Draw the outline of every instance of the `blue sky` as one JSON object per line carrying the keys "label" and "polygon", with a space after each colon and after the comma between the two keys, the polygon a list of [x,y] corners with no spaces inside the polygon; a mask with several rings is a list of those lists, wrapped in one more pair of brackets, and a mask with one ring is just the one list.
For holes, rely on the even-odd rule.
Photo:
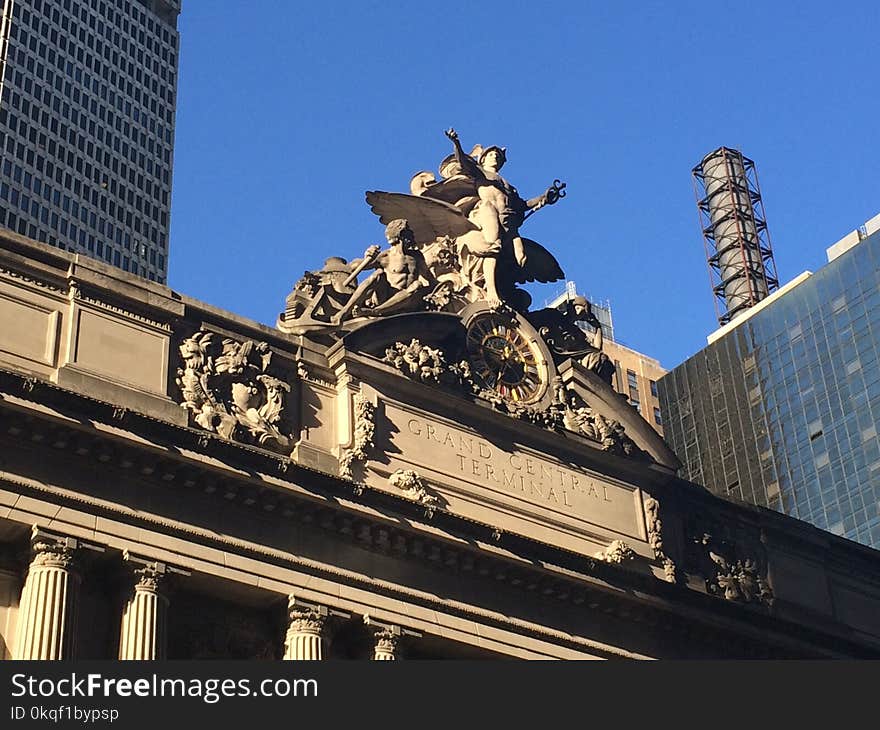
{"label": "blue sky", "polygon": [[[382,227],[363,200],[364,190],[406,191],[412,172],[435,168],[451,147],[442,130],[454,125],[466,149],[475,143],[504,145],[509,151],[504,173],[525,198],[539,194],[555,177],[567,181],[567,198],[530,218],[522,232],[552,250],[570,279],[593,298],[611,301],[617,338],[672,367],[702,347],[717,326],[689,171],[706,153],[722,145],[738,148],[756,162],[780,282],[825,263],[825,248],[880,211],[878,2],[575,2],[294,2],[290,0],[188,0],[180,18],[181,42],[169,283],[173,289],[272,326],[295,280],[333,254],[354,258],[369,244],[383,242]],[[556,292],[555,284],[531,289],[536,305]]]}

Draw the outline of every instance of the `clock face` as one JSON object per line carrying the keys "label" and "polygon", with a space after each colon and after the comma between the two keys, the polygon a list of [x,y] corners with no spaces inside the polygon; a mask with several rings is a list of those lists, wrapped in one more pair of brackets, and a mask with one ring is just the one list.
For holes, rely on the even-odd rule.
{"label": "clock face", "polygon": [[516,321],[499,315],[490,314],[477,317],[468,328],[467,347],[474,372],[484,386],[496,392],[504,398],[514,402],[528,403],[538,400],[543,394],[546,387],[546,367],[540,350]]}

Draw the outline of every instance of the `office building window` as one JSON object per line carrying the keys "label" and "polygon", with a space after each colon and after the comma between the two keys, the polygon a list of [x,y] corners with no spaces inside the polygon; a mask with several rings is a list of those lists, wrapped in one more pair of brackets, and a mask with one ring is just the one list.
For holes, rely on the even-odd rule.
{"label": "office building window", "polygon": [[630,401],[638,408],[640,398],[639,395],[638,380],[635,372],[627,369],[627,382]]}

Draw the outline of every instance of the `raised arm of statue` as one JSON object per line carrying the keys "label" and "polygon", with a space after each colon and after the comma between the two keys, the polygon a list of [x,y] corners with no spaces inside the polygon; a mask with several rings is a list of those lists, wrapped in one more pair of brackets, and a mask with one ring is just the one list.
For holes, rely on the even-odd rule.
{"label": "raised arm of statue", "polygon": [[462,168],[462,173],[475,180],[483,179],[485,176],[478,162],[464,152],[461,146],[458,135],[454,128],[450,128],[443,133],[452,141],[456,160]]}
{"label": "raised arm of statue", "polygon": [[350,273],[343,283],[343,286],[347,286],[356,281],[359,273],[365,269],[369,268],[374,269],[378,267],[377,261],[381,250],[380,245],[371,245],[365,250],[363,258],[353,260],[348,265],[350,269]]}
{"label": "raised arm of statue", "polygon": [[458,135],[454,128],[450,128],[444,131],[444,134],[452,141],[456,157],[459,162],[464,155],[463,149],[462,149]]}

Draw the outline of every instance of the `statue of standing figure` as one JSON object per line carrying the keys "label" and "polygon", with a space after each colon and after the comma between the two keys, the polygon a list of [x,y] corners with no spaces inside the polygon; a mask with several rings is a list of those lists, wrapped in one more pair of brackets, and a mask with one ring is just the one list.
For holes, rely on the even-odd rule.
{"label": "statue of standing figure", "polygon": [[539,209],[548,203],[549,191],[529,200],[523,200],[514,186],[499,174],[506,161],[506,148],[493,145],[485,148],[475,147],[477,158],[464,154],[457,132],[451,128],[444,133],[454,144],[454,157],[460,168],[460,174],[470,178],[475,185],[478,199],[470,211],[469,218],[479,226],[482,242],[475,241],[476,237],[470,234],[466,243],[472,255],[485,259],[484,268],[485,287],[488,300],[492,305],[500,301],[496,278],[497,261],[505,245],[510,246],[516,263],[524,268],[528,260],[519,230],[527,215]]}

